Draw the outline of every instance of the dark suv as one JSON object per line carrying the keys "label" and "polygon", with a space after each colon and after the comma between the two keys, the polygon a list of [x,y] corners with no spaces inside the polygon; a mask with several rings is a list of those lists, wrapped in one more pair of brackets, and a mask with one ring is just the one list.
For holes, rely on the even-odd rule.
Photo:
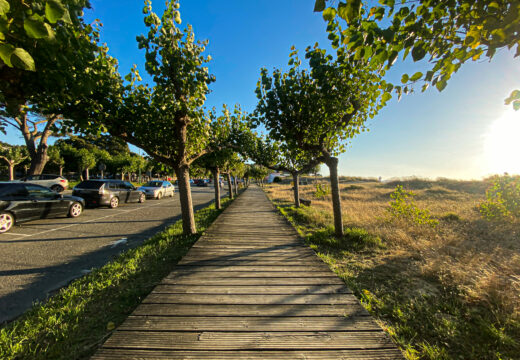
{"label": "dark suv", "polygon": [[136,189],[131,183],[122,180],[101,179],[97,180],[87,180],[80,183],[73,188],[73,196],[78,196],[84,199],[88,206],[107,206],[111,208],[116,208],[120,203],[133,202],[143,203],[145,201],[146,197],[144,192]]}

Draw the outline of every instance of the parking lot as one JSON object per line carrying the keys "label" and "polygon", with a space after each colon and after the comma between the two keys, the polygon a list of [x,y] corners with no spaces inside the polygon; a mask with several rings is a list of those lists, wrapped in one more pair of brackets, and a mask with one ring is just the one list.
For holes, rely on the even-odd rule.
{"label": "parking lot", "polygon": [[[100,208],[86,209],[80,217],[74,219],[65,217],[32,221],[13,228],[10,232],[0,235],[0,323],[14,318],[28,309],[35,300],[43,299],[72,280],[88,272],[93,268],[102,266],[122,251],[136,246],[160,230],[180,219],[180,205],[177,192],[173,198],[164,198],[160,200],[147,200],[144,204],[135,203],[122,205],[116,209]],[[214,200],[214,191],[212,187],[201,188],[193,187],[192,196],[195,209],[207,206]],[[226,196],[226,192],[222,191],[222,196]]]}

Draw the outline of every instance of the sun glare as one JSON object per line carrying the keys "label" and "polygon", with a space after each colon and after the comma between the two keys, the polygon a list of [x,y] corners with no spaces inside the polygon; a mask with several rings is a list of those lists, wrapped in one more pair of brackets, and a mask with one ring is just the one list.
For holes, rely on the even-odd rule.
{"label": "sun glare", "polygon": [[487,134],[485,134],[484,148],[486,160],[486,167],[485,171],[492,174],[501,174],[505,172],[512,174],[520,174],[520,111],[515,111],[509,108],[503,115],[492,123],[489,128]]}

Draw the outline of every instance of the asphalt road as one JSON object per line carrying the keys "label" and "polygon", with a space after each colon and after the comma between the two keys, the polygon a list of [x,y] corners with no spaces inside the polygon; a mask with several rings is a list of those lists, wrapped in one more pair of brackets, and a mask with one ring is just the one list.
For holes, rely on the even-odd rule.
{"label": "asphalt road", "polygon": [[[180,204],[177,192],[173,198],[164,198],[160,200],[148,200],[142,204],[135,203],[122,205],[116,209],[101,208],[87,209],[80,217],[73,219],[65,217],[28,222],[13,228],[10,232],[0,235],[0,323],[14,319],[30,307],[34,301],[44,299],[58,289],[66,285],[72,280],[83,275],[93,268],[102,266],[124,250],[135,246],[180,218]],[[195,209],[207,206],[214,200],[214,187],[201,188],[193,187],[192,196]],[[223,197],[227,195],[226,191],[221,191]]]}

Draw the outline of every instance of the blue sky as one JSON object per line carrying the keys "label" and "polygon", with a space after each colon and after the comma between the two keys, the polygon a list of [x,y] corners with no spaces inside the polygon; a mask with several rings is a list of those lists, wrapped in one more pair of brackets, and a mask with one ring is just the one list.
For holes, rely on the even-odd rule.
{"label": "blue sky", "polygon": [[[404,96],[400,102],[393,100],[373,119],[368,122],[370,132],[362,134],[353,140],[349,149],[340,158],[340,175],[380,176],[384,178],[411,176],[465,178],[479,178],[497,172],[520,173],[520,146],[513,134],[520,135],[520,113],[513,113],[502,102],[509,92],[519,86],[520,71],[519,62],[508,51],[501,51],[492,61],[467,64],[455,75],[441,94],[435,90]],[[224,102],[231,106],[239,102],[245,111],[252,111],[257,103],[254,91],[261,66],[271,70],[276,67],[286,67],[291,46],[295,45],[301,52],[309,45],[319,42],[321,46],[328,47],[326,25],[319,14],[313,12],[314,0],[208,0],[188,1],[181,1],[182,25],[191,24],[198,40],[209,39],[207,50],[214,60],[208,66],[218,81],[211,86],[212,92],[207,98],[206,106],[220,108]],[[126,74],[134,63],[144,76],[143,53],[137,49],[135,36],[146,32],[142,19],[143,2],[139,0],[112,1],[104,0],[91,0],[93,9],[86,13],[87,22],[97,18],[103,23],[102,40],[108,44],[111,55],[119,60],[121,74]],[[424,68],[424,64],[405,62],[393,68],[388,79],[397,83],[404,72],[413,73]],[[153,1],[154,10],[160,15],[164,6],[164,1]],[[21,144],[21,139],[11,130],[8,141]],[[322,172],[327,173],[325,166]]]}

